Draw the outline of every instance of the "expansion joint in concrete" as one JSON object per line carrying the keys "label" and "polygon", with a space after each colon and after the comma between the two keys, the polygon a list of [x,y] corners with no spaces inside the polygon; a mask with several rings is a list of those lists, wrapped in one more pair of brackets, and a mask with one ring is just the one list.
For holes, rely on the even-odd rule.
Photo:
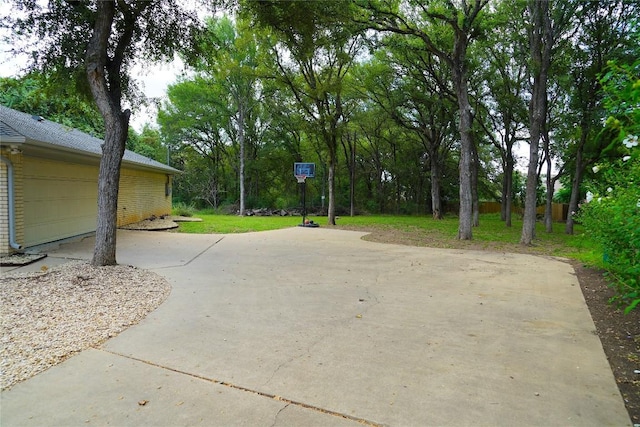
{"label": "expansion joint in concrete", "polygon": [[383,427],[384,425],[376,422],[330,410],[290,399],[280,396],[252,389],[235,384],[220,380],[161,365],[153,362],[101,348],[99,350],[116,356],[121,357],[152,366],[161,369],[184,375],[211,383],[227,387],[244,392],[253,394],[282,402],[285,404],[279,411],[275,419],[277,422],[277,416],[285,409],[289,406],[296,406],[303,409],[314,411],[340,418],[354,421],[364,426],[375,427]]}

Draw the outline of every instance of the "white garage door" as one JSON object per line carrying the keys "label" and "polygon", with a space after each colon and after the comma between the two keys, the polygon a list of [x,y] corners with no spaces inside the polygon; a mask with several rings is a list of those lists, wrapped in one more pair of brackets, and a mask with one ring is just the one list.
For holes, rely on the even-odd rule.
{"label": "white garage door", "polygon": [[97,185],[98,167],[34,158],[25,158],[23,173],[23,191],[25,228],[24,232],[25,240],[24,245],[28,247],[90,232],[95,230],[97,213]]}

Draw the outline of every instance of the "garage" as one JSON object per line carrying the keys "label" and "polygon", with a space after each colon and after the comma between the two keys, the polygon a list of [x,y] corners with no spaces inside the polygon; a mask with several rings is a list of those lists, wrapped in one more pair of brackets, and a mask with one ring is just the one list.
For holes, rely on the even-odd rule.
{"label": "garage", "polygon": [[[102,140],[67,126],[11,109],[0,105],[0,255],[26,250],[31,247],[93,232],[96,228],[98,179]],[[121,174],[118,202],[117,225],[122,226],[149,218],[171,214],[171,180],[178,170],[136,153],[126,150],[122,159]]]}
{"label": "garage", "polygon": [[97,206],[97,177],[98,171],[96,167],[35,158],[29,158],[24,161],[23,167],[24,215],[24,246],[28,247],[66,238],[80,234],[92,232],[96,228]]}

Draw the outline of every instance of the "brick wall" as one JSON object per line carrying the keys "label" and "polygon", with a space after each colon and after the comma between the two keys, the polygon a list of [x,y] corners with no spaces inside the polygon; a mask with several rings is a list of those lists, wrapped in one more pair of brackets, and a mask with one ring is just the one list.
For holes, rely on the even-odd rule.
{"label": "brick wall", "polygon": [[[24,226],[22,200],[23,202],[23,193],[21,189],[22,179],[22,172],[23,158],[22,154],[12,154],[7,150],[2,150],[1,155],[10,161],[13,167],[14,179],[15,232],[15,236],[17,244],[22,244],[24,240]],[[8,168],[4,162],[0,162],[0,255],[7,255],[15,251],[10,247],[9,214],[8,172]]]}
{"label": "brick wall", "polygon": [[[125,168],[121,172],[121,176],[118,209],[118,227],[148,218],[153,215],[158,216],[171,214],[171,177],[165,174]],[[14,178],[14,187],[16,242],[24,246],[25,242],[25,205],[33,206],[34,200],[25,203],[25,172],[24,161],[29,159],[20,154],[11,154],[6,150],[2,150],[2,156],[10,160],[13,166]],[[5,255],[14,252],[9,243],[8,190],[8,170],[4,163],[0,161],[0,254]],[[31,159],[40,162],[55,164],[55,170],[68,172],[79,165],[58,161],[39,159]],[[97,191],[97,166],[83,165],[87,171],[87,178],[95,182],[95,187]],[[95,212],[96,200],[73,200],[68,203],[88,203]],[[26,184],[39,186],[30,181]],[[38,212],[28,212],[32,215]]]}
{"label": "brick wall", "polygon": [[121,226],[137,222],[148,218],[153,215],[157,217],[171,214],[171,178],[167,175],[137,170],[122,168],[119,191],[118,214],[118,226]]}
{"label": "brick wall", "polygon": [[[0,162],[0,255],[5,255],[10,252],[9,239],[9,226],[8,203],[8,168],[4,162]],[[4,157],[4,152],[1,153]]]}

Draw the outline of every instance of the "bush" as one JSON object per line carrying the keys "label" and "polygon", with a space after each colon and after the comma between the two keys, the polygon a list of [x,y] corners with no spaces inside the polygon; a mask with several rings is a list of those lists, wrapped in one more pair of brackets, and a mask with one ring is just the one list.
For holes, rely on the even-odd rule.
{"label": "bush", "polygon": [[614,165],[605,171],[601,171],[598,175],[603,175],[602,182],[607,183],[607,187],[603,189],[603,185],[591,184],[587,199],[590,202],[583,206],[582,211],[579,217],[589,236],[601,244],[603,248],[603,260],[612,283],[618,291],[617,299],[627,305],[626,312],[632,311],[640,302],[640,156],[635,155],[633,159],[626,160],[629,164],[624,166]]}
{"label": "bush", "polygon": [[172,214],[178,216],[182,216],[189,217],[193,216],[196,210],[194,206],[193,205],[189,205],[182,202],[177,202],[179,203],[174,204],[172,210]]}
{"label": "bush", "polygon": [[640,149],[637,135],[640,131],[640,79],[637,72],[640,68],[640,60],[633,65],[619,66],[613,62],[608,65],[610,70],[601,80],[605,93],[605,105],[610,114],[605,123],[605,129],[616,135],[607,150],[618,158],[593,167],[596,179],[586,184],[589,190],[586,200],[579,217],[588,235],[602,245],[604,262],[611,282],[618,294],[614,299],[626,305],[625,313],[629,312],[640,305]]}

